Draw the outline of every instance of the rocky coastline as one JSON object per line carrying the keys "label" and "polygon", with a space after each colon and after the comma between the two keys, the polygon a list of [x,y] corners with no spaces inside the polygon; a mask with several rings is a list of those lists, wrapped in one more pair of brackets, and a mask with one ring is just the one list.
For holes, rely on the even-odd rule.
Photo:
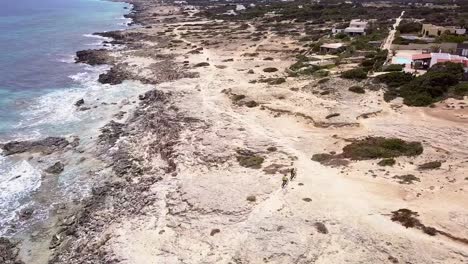
{"label": "rocky coastline", "polygon": [[[50,251],[47,255],[48,263],[118,263],[118,259],[100,247],[107,241],[101,240],[90,243],[93,237],[99,237],[102,231],[111,224],[108,219],[145,214],[144,209],[147,205],[155,202],[156,196],[145,194],[145,191],[162,179],[162,176],[148,176],[148,174],[176,176],[176,164],[173,159],[175,153],[173,149],[178,141],[181,130],[186,129],[184,123],[190,125],[193,120],[187,119],[174,108],[171,108],[171,94],[162,92],[155,88],[139,96],[140,101],[133,114],[122,123],[111,121],[101,129],[101,133],[96,140],[97,146],[94,153],[86,153],[103,161],[113,172],[115,178],[95,186],[89,196],[84,198],[80,203],[65,210],[60,215],[53,227],[45,232],[50,233],[37,243],[47,243]],[[100,65],[109,65],[110,69],[100,75],[98,81],[103,84],[116,85],[128,80],[134,80],[153,85],[182,78],[197,78],[197,73],[187,71],[177,66],[170,56],[152,66],[152,77],[144,77],[132,71],[120,53],[141,49],[141,41],[158,41],[167,42],[167,37],[151,36],[143,33],[124,30],[99,33],[93,34],[112,39],[103,43],[106,45],[117,45],[122,48],[116,50],[102,49],[77,51],[75,61],[93,66]],[[36,153],[42,158],[54,157],[68,151],[72,151],[80,144],[77,137],[70,143],[66,138],[48,137],[43,139],[32,141],[12,141],[0,146],[4,155],[30,155]],[[148,132],[158,136],[151,144],[150,155],[159,156],[165,164],[162,169],[143,165],[144,158],[134,152],[132,145]],[[6,238],[1,238],[0,254],[4,263],[24,264],[19,250],[28,251],[29,249]],[[126,1],[132,3],[132,11],[124,17],[133,19],[131,25],[144,26],[145,19],[140,19],[140,14],[146,9],[139,3],[147,1]],[[63,163],[57,162],[44,170],[45,173],[58,174],[64,170]],[[87,97],[76,102],[77,111],[81,111]],[[26,259],[34,257],[37,252],[33,252]],[[108,200],[113,200],[109,211]]]}
{"label": "rocky coastline", "polygon": [[[403,119],[402,130],[386,123],[400,118],[401,108],[384,105],[378,88],[366,89],[366,99],[340,88],[356,85],[357,82],[333,77],[326,81],[314,77],[295,79],[279,70],[296,62],[292,55],[302,47],[255,20],[246,23],[209,20],[184,4],[129,0],[134,9],[127,15],[138,28],[94,34],[111,39],[104,44],[120,48],[77,51],[76,63],[109,66],[109,70],[98,77],[101,84],[112,86],[128,81],[137,81],[152,87],[132,102],[120,102],[121,106],[132,104],[132,111],[117,111],[93,140],[93,148],[80,149],[80,139],[50,137],[36,141],[10,142],[1,146],[4,155],[32,156],[33,161],[48,160],[43,172],[56,176],[69,168],[68,163],[58,158],[76,156],[73,161],[96,160],[101,165],[91,173],[109,175],[96,182],[89,196],[60,210],[48,227],[39,229],[41,234],[33,239],[16,238],[0,240],[0,252],[5,263],[70,263],[326,263],[327,259],[335,263],[400,263],[424,263],[424,255],[417,250],[421,247],[433,247],[432,242],[390,220],[390,211],[409,206],[425,206],[417,204],[418,198],[432,195],[430,187],[423,191],[397,183],[388,175],[410,171],[417,164],[441,155],[430,143],[424,142],[424,153],[400,158],[401,167],[373,169],[375,160],[344,158],[330,162],[315,162],[314,157],[331,157],[361,136],[376,133],[382,136],[403,135],[410,141],[418,141],[412,134],[411,120]],[[440,239],[444,246],[434,251],[441,259],[457,261],[466,257],[463,246]],[[280,179],[293,167],[298,169],[299,177],[285,189],[279,190]],[[94,111],[86,105],[90,98],[83,98],[76,102],[76,111]],[[369,183],[369,177],[357,180],[353,176],[371,174],[376,182]],[[451,133],[459,140],[460,129]],[[446,164],[458,164],[455,158]],[[462,176],[456,169],[457,181]],[[239,39],[247,43],[240,45]]]}

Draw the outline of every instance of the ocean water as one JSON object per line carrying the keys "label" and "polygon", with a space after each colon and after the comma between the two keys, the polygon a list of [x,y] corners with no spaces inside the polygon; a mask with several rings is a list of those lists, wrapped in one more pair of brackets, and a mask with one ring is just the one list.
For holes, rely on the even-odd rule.
{"label": "ocean water", "polygon": [[[141,84],[129,82],[117,86],[101,85],[96,81],[99,74],[106,70],[107,66],[93,67],[74,63],[74,55],[77,50],[102,47],[102,39],[91,34],[97,32],[124,29],[130,21],[122,17],[132,8],[128,4],[97,0],[16,0],[14,1],[3,1],[0,12],[0,143],[15,140],[35,139],[50,136],[78,136],[85,139],[94,133],[109,120],[111,114],[117,110],[115,104],[126,98],[132,98],[145,89]],[[44,178],[40,170],[28,161],[10,157],[5,157],[0,154],[0,236],[11,233],[11,222],[16,220],[18,210],[28,206],[36,207],[34,217],[47,217],[47,208],[54,199],[42,199],[41,204],[33,199],[40,192],[46,193],[51,190],[44,190]],[[83,170],[88,169],[71,166],[52,184],[47,188],[55,188],[54,195],[58,200],[86,185]],[[87,103],[93,103],[96,108],[89,111],[77,111],[73,103],[83,97]],[[99,102],[115,103],[105,105]]]}

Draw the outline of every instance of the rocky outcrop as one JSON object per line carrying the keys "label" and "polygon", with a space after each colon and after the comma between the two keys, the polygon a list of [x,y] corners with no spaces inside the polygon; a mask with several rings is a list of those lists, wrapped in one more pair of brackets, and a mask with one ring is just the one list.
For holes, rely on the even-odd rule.
{"label": "rocky outcrop", "polygon": [[28,152],[40,152],[44,154],[50,154],[56,151],[62,150],[70,144],[65,138],[59,137],[47,137],[47,138],[35,141],[15,141],[9,142],[2,146],[3,154],[7,156],[10,155],[23,153]]}
{"label": "rocky outcrop", "polygon": [[157,36],[154,36],[139,32],[116,31],[111,31],[107,32],[95,33],[95,35],[96,35],[112,39],[111,44],[124,45],[124,44],[128,46],[134,47],[139,45],[142,41],[150,41],[157,42],[158,38]]}
{"label": "rocky outcrop", "polygon": [[64,168],[65,167],[63,163],[59,162],[56,162],[51,166],[44,170],[46,173],[53,174],[61,174],[59,173],[63,172]]}
{"label": "rocky outcrop", "polygon": [[83,105],[85,103],[83,98],[82,98],[78,100],[77,100],[74,105],[77,107],[79,107]]}
{"label": "rocky outcrop", "polygon": [[125,124],[116,122],[115,121],[111,121],[103,127],[101,129],[101,133],[98,138],[98,140],[101,145],[105,145],[111,147],[115,144],[120,137],[126,134],[124,130]]}
{"label": "rocky outcrop", "polygon": [[23,264],[25,263],[19,260],[18,261],[18,257],[19,251],[16,245],[6,238],[1,237],[3,238],[0,238],[0,263],[5,264]]}
{"label": "rocky outcrop", "polygon": [[75,62],[78,63],[85,63],[91,65],[95,65],[112,64],[114,60],[109,54],[109,51],[105,49],[100,49],[96,50],[86,50],[78,51],[76,54]]}
{"label": "rocky outcrop", "polygon": [[99,77],[98,81],[103,84],[110,84],[112,85],[121,84],[123,81],[132,79],[132,77],[130,73],[124,68],[126,68],[124,64],[119,64],[114,66],[107,72],[99,75]]}

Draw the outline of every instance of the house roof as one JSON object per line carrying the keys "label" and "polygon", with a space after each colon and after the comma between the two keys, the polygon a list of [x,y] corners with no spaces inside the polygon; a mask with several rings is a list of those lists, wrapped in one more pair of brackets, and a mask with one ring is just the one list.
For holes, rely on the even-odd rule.
{"label": "house roof", "polygon": [[342,47],[345,45],[342,43],[326,43],[328,44],[324,44],[319,47],[323,47],[321,48],[337,49]]}
{"label": "house roof", "polygon": [[350,21],[350,25],[352,28],[352,25],[359,26],[367,26],[368,22],[364,20],[356,19],[354,19]]}
{"label": "house roof", "polygon": [[412,55],[412,59],[414,60],[423,59],[428,59],[432,58],[432,56],[429,52],[428,54],[418,54]]}
{"label": "house roof", "polygon": [[365,28],[351,27],[346,28],[344,31],[347,32],[357,33],[361,33],[365,32]]}

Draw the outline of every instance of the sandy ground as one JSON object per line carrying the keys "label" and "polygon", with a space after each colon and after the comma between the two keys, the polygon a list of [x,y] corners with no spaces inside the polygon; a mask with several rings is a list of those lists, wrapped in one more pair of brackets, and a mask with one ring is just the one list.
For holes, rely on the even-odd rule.
{"label": "sandy ground", "polygon": [[[467,109],[420,109],[404,107],[397,102],[385,103],[382,99],[382,91],[367,91],[365,95],[353,94],[346,89],[356,83],[333,77],[325,84],[318,84],[315,78],[287,78],[287,82],[279,85],[249,82],[262,77],[283,76],[282,70],[294,62],[287,52],[275,52],[286,44],[291,50],[295,48],[290,40],[268,34],[262,41],[250,44],[244,40],[242,46],[231,42],[205,47],[200,54],[186,54],[178,57],[179,62],[189,61],[191,65],[201,62],[209,62],[210,66],[198,68],[200,79],[185,79],[160,85],[159,89],[177,94],[174,105],[187,115],[203,121],[205,125],[195,130],[184,131],[182,143],[177,147],[179,168],[176,176],[167,178],[150,189],[160,198],[148,215],[114,223],[107,232],[113,234],[106,246],[126,263],[465,263],[468,258],[468,245],[439,236],[431,237],[418,230],[404,227],[390,220],[391,211],[408,208],[419,213],[421,222],[461,237],[468,237],[467,161],[468,147],[465,142],[468,131]],[[311,160],[312,154],[340,150],[348,139],[367,135],[393,137],[424,142],[424,154],[416,158],[397,158],[398,165],[388,169],[377,166],[375,161],[352,162],[349,166],[335,168],[325,167]],[[261,169],[241,168],[234,157],[237,148],[254,150],[266,158]],[[298,177],[284,189],[280,188],[282,173],[266,174],[263,169],[275,164],[282,168],[297,167]],[[185,24],[172,24],[174,37],[189,45],[200,45],[199,40],[184,36]],[[235,105],[229,94],[242,94],[259,103],[259,107],[251,108]],[[417,172],[416,165],[431,160],[444,160],[442,168],[432,171]],[[400,184],[391,176],[414,173],[421,181],[411,185]],[[147,59],[129,58],[131,62],[148,65]],[[267,67],[277,67],[279,72],[266,73],[261,70]],[[328,231],[324,233],[318,232],[317,223],[323,223]],[[324,89],[332,90],[328,96],[313,93]],[[331,113],[340,113],[339,117],[329,120],[324,118]],[[257,198],[252,203],[246,200],[251,194]],[[258,56],[251,58],[244,54],[258,52]],[[267,147],[276,147],[278,151],[268,152]],[[372,113],[369,118],[360,118],[365,113]],[[254,74],[246,73],[253,68]],[[273,57],[272,61],[262,58]]]}
{"label": "sandy ground", "polygon": [[[369,80],[359,83],[331,75],[328,82],[319,83],[319,77],[288,77],[284,83],[273,85],[257,81],[263,78],[286,77],[284,70],[295,62],[294,51],[301,47],[295,40],[266,30],[258,41],[244,37],[258,31],[258,25],[252,22],[240,29],[237,23],[202,21],[177,22],[177,18],[181,16],[179,7],[158,7],[148,12],[158,12],[160,21],[138,31],[153,34],[163,32],[175,40],[170,48],[152,50],[158,43],[144,42],[146,48],[139,53],[123,51],[116,55],[131,65],[133,74],[148,78],[153,75],[152,66],[160,60],[156,55],[175,55],[175,62],[199,73],[199,77],[158,84],[157,89],[171,94],[171,108],[196,121],[190,126],[180,130],[180,139],[174,147],[177,169],[141,193],[156,197],[155,202],[146,204],[142,214],[116,219],[102,211],[102,218],[110,217],[99,234],[82,239],[116,256],[120,263],[422,263],[466,263],[468,259],[468,244],[441,235],[430,236],[417,229],[407,228],[391,220],[391,212],[403,208],[418,212],[420,221],[459,238],[468,238],[468,168],[466,136],[468,132],[468,109],[461,108],[468,100],[442,103],[435,108],[422,109],[403,106],[398,100],[388,103],[382,100],[383,90]],[[349,140],[371,135],[423,142],[424,153],[416,158],[398,157],[394,167],[377,167],[378,160],[354,161],[344,166],[328,167],[311,160],[313,154],[335,151],[339,153]],[[128,143],[133,151],[144,158],[143,165],[157,168],[166,166],[163,160],[148,153],[157,134],[147,133]],[[236,158],[240,150],[250,150],[265,159],[260,169],[241,167]],[[297,177],[281,190],[282,173],[293,167],[297,169]],[[440,169],[419,172],[416,165],[435,160],[443,161]],[[393,176],[413,173],[421,181],[411,184],[400,184]],[[366,94],[351,93],[347,88],[358,84],[366,88]],[[251,107],[233,100],[235,95],[245,95],[241,102],[255,101],[258,105]],[[278,68],[277,72],[263,72],[268,67]],[[144,177],[135,177],[132,182],[142,181]],[[235,29],[236,34],[225,33]],[[210,64],[197,67],[202,62]]]}

